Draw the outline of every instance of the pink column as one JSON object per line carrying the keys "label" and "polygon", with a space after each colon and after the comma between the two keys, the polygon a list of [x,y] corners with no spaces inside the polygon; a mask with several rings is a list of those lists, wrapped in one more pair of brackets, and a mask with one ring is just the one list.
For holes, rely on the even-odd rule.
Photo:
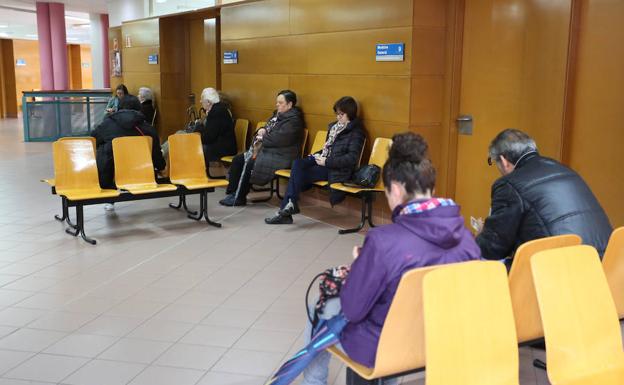
{"label": "pink column", "polygon": [[54,90],[54,79],[52,55],[52,51],[50,27],[49,7],[49,3],[36,2],[37,27],[39,46],[40,64],[41,86],[41,90]]}
{"label": "pink column", "polygon": [[64,4],[60,3],[49,3],[50,24],[52,56],[54,79],[54,90],[65,90],[69,89],[67,53],[66,31],[64,9]]}
{"label": "pink column", "polygon": [[109,42],[108,38],[109,22],[109,18],[108,14],[100,14],[101,27],[102,49],[103,70],[103,74],[104,78],[103,80],[104,88],[110,88],[110,78],[111,74],[110,65],[111,64],[109,52]]}

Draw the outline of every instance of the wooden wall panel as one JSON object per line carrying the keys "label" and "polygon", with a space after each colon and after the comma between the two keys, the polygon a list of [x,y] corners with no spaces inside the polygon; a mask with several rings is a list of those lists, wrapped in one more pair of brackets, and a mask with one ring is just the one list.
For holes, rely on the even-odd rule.
{"label": "wooden wall panel", "polygon": [[412,26],[412,0],[391,0],[387,1],[371,0],[351,0],[331,1],[305,0],[290,0],[291,34],[300,34],[354,30],[364,30],[382,28]]}
{"label": "wooden wall panel", "polygon": [[211,87],[217,89],[217,53],[216,30],[216,19],[198,19],[189,21],[189,29],[191,49],[190,50],[190,70],[191,90],[196,96],[197,107],[199,108],[200,104],[200,98],[202,90],[207,87]]}
{"label": "wooden wall panel", "polygon": [[410,124],[414,125],[431,124],[440,124],[442,117],[444,94],[444,78],[441,76],[413,76],[411,82],[411,97],[412,95],[410,114]]}
{"label": "wooden wall panel", "polygon": [[159,19],[153,18],[155,19],[149,19],[125,23],[122,26],[122,40],[120,40],[120,45],[125,48],[126,48],[127,37],[130,36],[131,44],[131,48],[151,46],[157,46],[160,44],[159,25]]}
{"label": "wooden wall panel", "polygon": [[1,112],[0,116],[5,117],[17,117],[18,111],[16,96],[16,77],[15,70],[14,47],[14,43],[12,40],[4,39],[0,39],[0,96]]}
{"label": "wooden wall panel", "polygon": [[225,92],[233,103],[234,109],[261,109],[271,111],[275,109],[275,100],[277,93],[281,90],[289,88],[289,79],[288,75],[267,75],[245,74],[230,74],[224,73],[222,76],[222,87]]}
{"label": "wooden wall panel", "polygon": [[[228,51],[237,50],[239,55],[238,64],[222,64],[221,69],[223,74],[238,73],[271,74],[282,74],[291,72],[299,62],[303,62],[305,51],[301,44],[297,45],[295,39],[289,36],[282,36],[278,37],[224,41],[222,43],[222,51]],[[283,52],[290,52],[284,56]]]}
{"label": "wooden wall panel", "polygon": [[83,88],[88,89],[93,89],[93,84],[92,69],[93,65],[91,51],[91,47],[88,45],[80,45],[81,53],[81,64],[82,80],[82,84]]}
{"label": "wooden wall panel", "polygon": [[[158,45],[150,46],[128,48],[124,48],[125,62],[122,62],[123,68],[123,72],[132,72],[155,73],[160,72],[160,49]],[[159,55],[159,64],[148,64],[148,55]]]}
{"label": "wooden wall panel", "polygon": [[71,44],[67,46],[68,64],[68,77],[69,81],[70,89],[75,90],[82,89],[82,81],[81,58],[81,53],[80,46],[75,44]]}
{"label": "wooden wall panel", "polygon": [[[15,91],[18,109],[20,109],[22,104],[22,91],[30,91],[34,89],[41,89],[41,84],[39,50],[38,40],[13,40],[13,60],[12,65],[15,69]],[[20,59],[25,60],[26,66],[15,66],[15,60]]]}
{"label": "wooden wall panel", "polygon": [[624,85],[624,46],[621,42],[624,35],[624,2],[614,1],[588,0],[584,2],[581,8],[579,37],[576,70],[576,82],[573,86],[574,98],[571,108],[571,128],[566,134],[565,151],[568,164],[583,176],[605,209],[614,227],[624,225],[624,170],[621,164],[622,143],[624,143],[624,130],[622,126],[622,85]]}
{"label": "wooden wall panel", "polygon": [[290,26],[289,17],[289,0],[268,0],[259,2],[223,8],[221,12],[222,21],[227,20],[221,24],[221,40],[228,40],[274,36],[281,36],[288,35]]}

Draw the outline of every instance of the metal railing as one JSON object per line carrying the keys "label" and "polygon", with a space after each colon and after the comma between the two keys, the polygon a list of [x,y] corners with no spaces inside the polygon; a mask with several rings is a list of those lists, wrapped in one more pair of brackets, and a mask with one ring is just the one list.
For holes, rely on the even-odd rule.
{"label": "metal railing", "polygon": [[24,130],[24,138],[25,142],[38,141],[54,141],[61,137],[90,135],[91,131],[101,122],[105,115],[105,110],[107,103],[111,96],[111,91],[107,89],[101,90],[51,91],[23,91],[22,103]]}

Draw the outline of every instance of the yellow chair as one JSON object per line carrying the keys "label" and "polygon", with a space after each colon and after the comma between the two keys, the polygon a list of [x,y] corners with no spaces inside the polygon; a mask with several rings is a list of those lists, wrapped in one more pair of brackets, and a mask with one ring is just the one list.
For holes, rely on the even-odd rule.
{"label": "yellow chair", "polygon": [[[172,184],[157,184],[155,180],[154,168],[151,153],[151,137],[145,136],[128,136],[115,138],[112,142],[113,150],[115,177],[115,183],[118,188],[125,190],[134,195],[153,193],[158,192],[173,191],[178,188]],[[188,135],[190,136],[197,137],[197,135]]]}
{"label": "yellow chair", "polygon": [[624,320],[624,227],[619,227],[613,231],[603,258],[603,266],[616,306],[619,318]]}
{"label": "yellow chair", "polygon": [[519,357],[512,309],[505,268],[503,264],[494,261],[484,262],[478,261],[454,264],[441,267],[427,274],[423,282],[423,293],[426,357],[426,385],[519,385]]}
{"label": "yellow chair", "polygon": [[[246,151],[247,147],[246,146],[247,135],[248,133],[249,121],[246,119],[236,119],[235,128],[234,127],[235,132],[237,147],[237,154],[240,154]],[[225,163],[232,163],[234,156],[225,156],[221,158],[221,161]]]}
{"label": "yellow chair", "polygon": [[[384,191],[384,186],[383,179],[380,174],[379,180],[374,188],[362,188],[347,186],[342,183],[335,183],[330,186],[333,189],[345,192],[349,194],[356,195],[361,199],[362,203],[360,224],[356,228],[339,230],[340,234],[352,233],[360,231],[364,226],[367,221],[371,227],[375,227],[372,221],[372,210],[374,193]],[[393,140],[386,138],[376,138],[374,142],[368,164],[373,164],[383,168],[388,156],[388,152]]]}
{"label": "yellow chair", "polygon": [[578,235],[570,234],[557,236],[548,237],[527,242],[521,245],[517,250],[514,257],[509,275],[509,286],[514,314],[517,333],[519,343],[524,343],[542,338],[544,334],[531,271],[530,259],[536,252],[562,247],[577,245],[581,244],[581,239]]}
{"label": "yellow chair", "polygon": [[548,373],[549,381],[554,385],[624,385],[624,354],[620,327],[615,306],[597,251],[591,246],[579,245],[538,252],[530,259],[540,311],[544,327]]}
{"label": "yellow chair", "polygon": [[[94,152],[96,149],[96,139],[93,137],[88,136],[90,137],[63,137],[58,139],[58,141],[75,140],[87,140],[91,142],[93,146]],[[41,179],[40,181],[45,183],[52,187],[56,186],[55,185],[55,179],[53,178],[48,178],[46,179]]]}
{"label": "yellow chair", "polygon": [[334,347],[327,349],[331,353],[361,377],[367,380],[389,378],[424,368],[425,362],[424,330],[422,304],[422,287],[423,277],[438,266],[432,266],[412,270],[407,272],[402,276],[381,332],[375,360],[375,368],[369,368],[352,360],[340,350]]}
{"label": "yellow chair", "polygon": [[67,209],[67,201],[77,202],[76,207],[77,222],[75,226],[68,222],[75,230],[66,229],[67,233],[77,236],[79,233],[84,240],[92,244],[97,242],[85,236],[84,230],[83,207],[80,201],[95,199],[110,198],[117,197],[121,194],[117,190],[105,189],[100,188],[98,173],[93,143],[87,139],[75,139],[73,140],[60,140],[53,143],[54,176],[56,193],[63,198],[64,214]]}
{"label": "yellow chair", "polygon": [[[228,182],[224,180],[218,180],[207,178],[202,144],[200,135],[176,134],[169,136],[170,172],[170,179],[173,184],[182,186],[189,190],[208,189],[212,189],[216,187],[227,186]],[[200,192],[200,211],[198,216],[194,216],[190,213],[188,217],[199,221],[204,215],[207,222],[212,225],[221,228],[221,224],[211,221],[209,218],[207,210],[207,191]],[[181,194],[180,199],[186,210],[186,204],[185,195]]]}

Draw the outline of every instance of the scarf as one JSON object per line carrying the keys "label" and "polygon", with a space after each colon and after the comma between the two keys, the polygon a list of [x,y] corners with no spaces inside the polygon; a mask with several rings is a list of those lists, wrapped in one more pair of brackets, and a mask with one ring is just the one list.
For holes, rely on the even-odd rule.
{"label": "scarf", "polygon": [[348,124],[336,122],[331,128],[326,142],[325,143],[322,150],[321,157],[328,157],[331,152],[331,148],[337,136],[346,128]]}
{"label": "scarf", "polygon": [[456,206],[456,203],[452,199],[440,198],[432,198],[425,201],[415,201],[411,202],[406,205],[399,211],[398,215],[406,215],[411,214],[422,213],[426,211],[429,211],[441,206]]}

